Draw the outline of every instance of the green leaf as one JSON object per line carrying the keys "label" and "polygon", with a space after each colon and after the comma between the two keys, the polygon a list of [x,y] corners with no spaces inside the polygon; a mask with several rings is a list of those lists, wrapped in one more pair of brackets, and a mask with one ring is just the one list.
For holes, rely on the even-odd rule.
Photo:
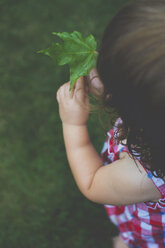
{"label": "green leaf", "polygon": [[69,64],[70,68],[70,90],[73,88],[74,84],[79,77],[87,75],[94,66],[95,68],[97,58],[97,54],[96,49],[97,45],[93,35],[89,35],[88,37],[84,38],[80,32],[76,31],[75,31],[71,33],[65,32],[59,33],[53,32],[53,35],[56,35],[64,41],[61,43],[54,43],[48,48],[40,51],[37,53],[44,53],[44,54],[49,56],[54,60],[56,64],[60,66],[64,65]]}

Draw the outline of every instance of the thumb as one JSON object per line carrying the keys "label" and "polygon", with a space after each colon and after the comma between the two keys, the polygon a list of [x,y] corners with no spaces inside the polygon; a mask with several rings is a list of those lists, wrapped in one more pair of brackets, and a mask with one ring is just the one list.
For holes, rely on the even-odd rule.
{"label": "thumb", "polygon": [[95,96],[101,96],[104,90],[104,87],[102,81],[100,79],[96,69],[94,67],[90,72],[88,79],[89,89],[90,89],[90,93]]}

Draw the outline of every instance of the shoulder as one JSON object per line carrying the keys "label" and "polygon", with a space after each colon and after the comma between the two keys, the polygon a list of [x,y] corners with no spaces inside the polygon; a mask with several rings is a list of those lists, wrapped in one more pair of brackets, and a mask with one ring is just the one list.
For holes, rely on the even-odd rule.
{"label": "shoulder", "polygon": [[91,200],[99,203],[115,205],[127,205],[142,202],[151,201],[155,201],[161,198],[161,194],[160,193],[150,178],[147,177],[147,173],[139,161],[135,162],[131,155],[125,152],[121,152],[119,159],[109,164],[98,169],[94,177],[87,197]]}

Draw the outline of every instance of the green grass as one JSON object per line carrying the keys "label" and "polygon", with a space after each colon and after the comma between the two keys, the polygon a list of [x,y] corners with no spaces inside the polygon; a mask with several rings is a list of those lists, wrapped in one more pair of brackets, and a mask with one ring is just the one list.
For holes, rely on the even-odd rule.
{"label": "green grass", "polygon": [[[103,206],[92,203],[85,199],[78,190],[70,171],[66,158],[56,98],[56,92],[59,86],[69,79],[68,68],[56,68],[49,57],[35,53],[41,49],[47,48],[55,38],[51,33],[78,30],[86,36],[92,33],[99,43],[105,26],[119,8],[128,1],[124,0],[90,0],[86,1],[70,0],[14,0],[0,0],[0,35],[1,39],[0,46],[0,247],[5,248],[91,248],[111,248],[111,238],[117,232],[109,221],[104,210]],[[91,138],[99,153],[105,137],[105,131],[99,123],[97,115],[92,115],[88,124]]]}

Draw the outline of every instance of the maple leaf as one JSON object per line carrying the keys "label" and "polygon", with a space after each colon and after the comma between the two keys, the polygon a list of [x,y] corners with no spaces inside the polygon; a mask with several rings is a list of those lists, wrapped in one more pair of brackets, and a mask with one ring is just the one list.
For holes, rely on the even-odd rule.
{"label": "maple leaf", "polygon": [[80,32],[76,31],[75,31],[71,33],[66,32],[58,33],[54,32],[51,34],[59,36],[63,41],[62,43],[53,43],[49,48],[42,50],[41,50],[37,53],[44,53],[44,54],[49,56],[54,60],[56,64],[61,66],[64,65],[69,64],[70,68],[70,90],[72,89],[77,79],[88,74],[92,68],[96,66],[97,54],[96,49],[97,45],[94,37],[90,34],[88,37],[84,38]]}

